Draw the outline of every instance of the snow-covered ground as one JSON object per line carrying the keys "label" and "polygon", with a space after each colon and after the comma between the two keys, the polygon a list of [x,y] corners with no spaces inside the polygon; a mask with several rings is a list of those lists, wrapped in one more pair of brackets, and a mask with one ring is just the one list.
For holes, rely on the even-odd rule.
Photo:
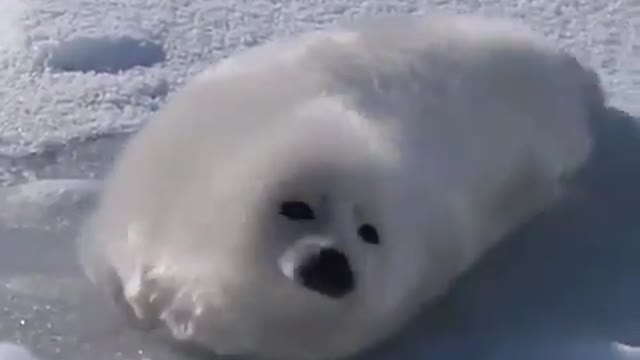
{"label": "snow-covered ground", "polygon": [[[171,91],[209,64],[237,50],[263,42],[270,38],[326,26],[335,22],[377,13],[446,11],[475,12],[521,18],[599,71],[612,105],[634,116],[640,116],[640,2],[636,0],[266,0],[0,0],[0,360],[28,359],[28,354],[1,342],[22,343],[43,359],[85,360],[122,359],[192,359],[200,356],[124,326],[105,300],[78,274],[71,241],[79,223],[92,205],[99,181],[127,135],[144,123]],[[571,201],[527,226],[465,277],[451,294],[402,335],[365,359],[640,359],[640,324],[640,192],[636,190],[640,179],[640,130],[634,129],[637,119],[614,110],[602,116],[601,147]]]}

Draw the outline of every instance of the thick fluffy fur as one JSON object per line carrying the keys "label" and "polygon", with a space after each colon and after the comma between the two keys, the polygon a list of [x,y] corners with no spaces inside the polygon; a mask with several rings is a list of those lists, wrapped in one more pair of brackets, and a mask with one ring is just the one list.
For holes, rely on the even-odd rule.
{"label": "thick fluffy fur", "polygon": [[[221,353],[249,354],[278,359],[329,359],[350,355],[389,335],[424,305],[445,292],[455,279],[507,233],[551,204],[562,194],[563,182],[587,160],[591,146],[588,122],[590,110],[603,105],[597,78],[570,56],[555,49],[522,27],[504,21],[463,16],[429,16],[380,19],[270,43],[218,63],[181,90],[133,140],[112,171],[99,208],[80,239],[80,256],[89,276],[129,307],[138,320],[166,324],[176,337],[199,343]],[[311,238],[345,252],[354,271],[355,289],[345,297],[332,298],[306,288],[283,272],[282,255]],[[316,220],[294,223],[277,212],[280,202],[287,200],[305,201],[314,208]],[[380,245],[365,243],[357,234],[363,223],[373,224],[379,233]]]}

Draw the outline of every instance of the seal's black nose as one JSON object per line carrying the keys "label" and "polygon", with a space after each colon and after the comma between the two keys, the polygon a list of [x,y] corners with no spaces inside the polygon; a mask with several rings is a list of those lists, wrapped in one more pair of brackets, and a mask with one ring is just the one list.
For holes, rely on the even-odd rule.
{"label": "seal's black nose", "polygon": [[324,249],[319,252],[311,256],[296,269],[296,276],[302,283],[306,287],[314,291],[332,298],[341,298],[347,295],[355,289],[355,279],[347,258],[343,253],[334,249]]}

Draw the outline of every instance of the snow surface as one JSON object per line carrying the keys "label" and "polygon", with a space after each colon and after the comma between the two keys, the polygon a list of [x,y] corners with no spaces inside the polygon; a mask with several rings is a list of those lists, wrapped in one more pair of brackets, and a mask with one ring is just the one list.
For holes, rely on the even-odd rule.
{"label": "snow surface", "polygon": [[[94,203],[101,179],[126,138],[150,117],[172,91],[209,64],[234,52],[275,37],[328,26],[332,23],[377,13],[416,13],[440,10],[503,15],[522,19],[595,68],[602,77],[612,105],[629,113],[613,110],[603,115],[598,152],[570,200],[522,229],[459,282],[454,290],[399,336],[361,359],[599,359],[640,359],[640,302],[640,228],[639,224],[640,136],[636,118],[640,113],[640,1],[636,0],[347,0],[0,0],[0,145],[0,341],[26,345],[42,360],[183,359],[203,358],[203,353],[164,342],[161,336],[144,334],[123,324],[110,305],[79,273],[72,245],[77,228]],[[0,360],[25,360],[24,349],[0,342]]]}
{"label": "snow surface", "polygon": [[15,344],[9,343],[0,343],[0,360],[37,360],[37,358],[27,349],[21,346]]}
{"label": "snow surface", "polygon": [[[0,154],[15,156],[61,144],[71,139],[136,129],[163,100],[166,94],[205,66],[239,49],[260,43],[270,38],[326,26],[332,23],[375,13],[447,11],[487,13],[521,18],[599,70],[615,105],[637,114],[640,110],[639,102],[633,100],[640,88],[640,41],[640,6],[637,0],[330,0],[164,0],[0,0],[0,81],[3,85],[0,101]],[[105,71],[105,53],[113,62],[110,71]],[[126,56],[113,53],[127,48]],[[149,46],[135,45],[136,41]]]}

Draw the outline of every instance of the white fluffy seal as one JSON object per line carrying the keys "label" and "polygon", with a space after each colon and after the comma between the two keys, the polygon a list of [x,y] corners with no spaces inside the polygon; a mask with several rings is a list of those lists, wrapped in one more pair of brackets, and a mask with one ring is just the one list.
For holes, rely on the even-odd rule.
{"label": "white fluffy seal", "polygon": [[80,238],[80,256],[90,278],[108,289],[140,321],[165,325],[176,338],[192,341],[222,354],[244,354],[277,359],[330,359],[348,356],[369,347],[401,326],[423,305],[443,294],[456,278],[505,235],[559,199],[565,183],[588,159],[592,145],[588,121],[592,110],[604,105],[597,77],[569,55],[554,48],[525,28],[507,21],[466,16],[390,17],[275,41],[220,62],[179,91],[127,147],[111,173],[99,207]]}

